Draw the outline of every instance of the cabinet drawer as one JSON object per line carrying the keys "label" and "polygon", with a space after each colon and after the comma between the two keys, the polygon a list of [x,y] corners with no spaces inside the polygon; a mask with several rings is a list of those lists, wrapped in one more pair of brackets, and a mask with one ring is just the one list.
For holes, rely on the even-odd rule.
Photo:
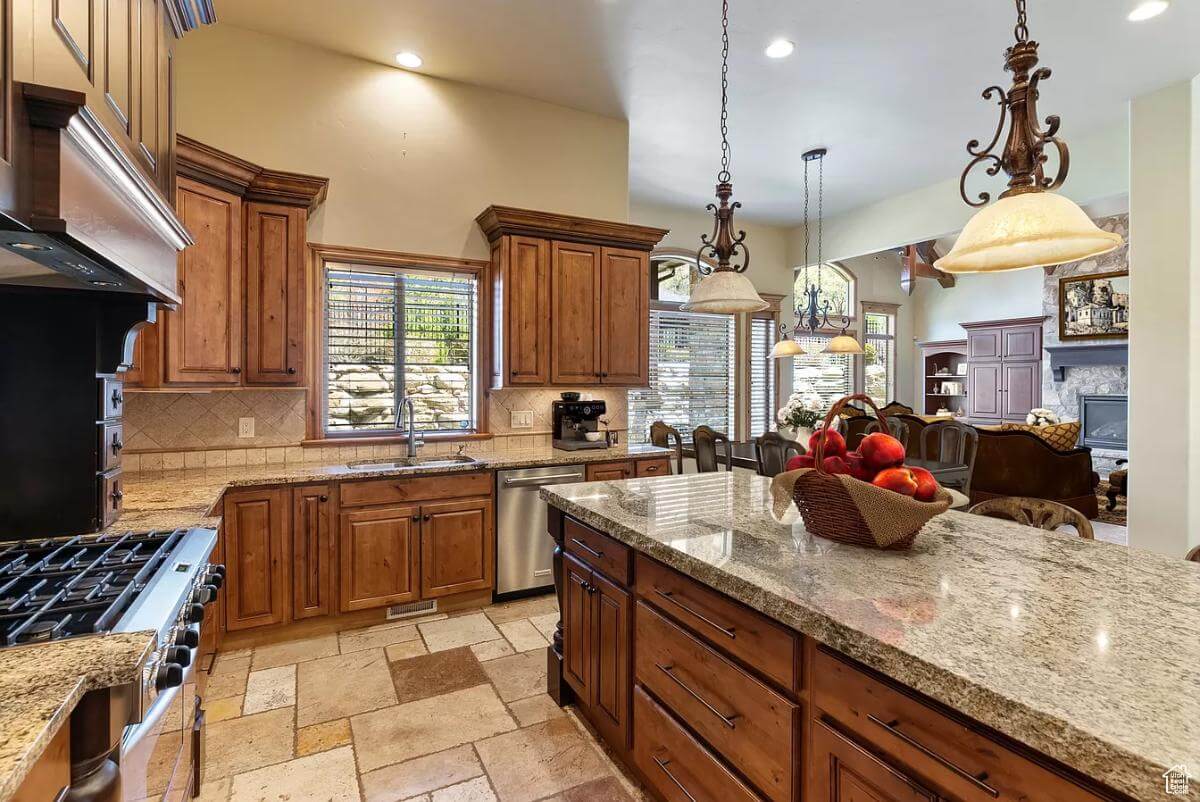
{"label": "cabinet drawer", "polygon": [[105,474],[99,475],[98,480],[99,485],[100,527],[103,528],[113,524],[117,521],[123,508],[123,489],[124,483],[121,470],[117,468]]}
{"label": "cabinet drawer", "polygon": [[663,458],[661,459],[652,459],[640,460],[635,463],[635,475],[640,478],[645,477],[665,476],[671,474],[671,464],[669,459]]}
{"label": "cabinet drawer", "polygon": [[99,459],[99,470],[106,471],[120,466],[122,451],[124,447],[123,424],[118,422],[105,424],[100,426]]}
{"label": "cabinet drawer", "polygon": [[822,711],[865,742],[870,743],[939,788],[941,794],[969,802],[999,800],[1003,802],[1079,802],[1102,799],[1064,777],[1019,754],[983,732],[943,713],[936,707],[898,689],[823,649],[817,648],[812,669],[814,702]]}
{"label": "cabinet drawer", "polygon": [[712,753],[674,721],[671,716],[639,687],[634,690],[634,733],[633,760],[646,779],[666,802],[761,802],[761,798],[738,778]]}
{"label": "cabinet drawer", "polygon": [[124,395],[124,388],[121,380],[114,378],[103,378],[98,381],[99,391],[99,418],[104,419],[119,418],[123,415]]}
{"label": "cabinet drawer", "polygon": [[792,692],[797,692],[801,686],[800,667],[801,643],[800,636],[789,629],[715,592],[686,576],[639,554],[636,559],[636,583],[638,595],[654,604],[691,630]]}
{"label": "cabinet drawer", "polygon": [[591,463],[586,466],[586,473],[587,481],[620,481],[633,477],[635,472],[633,465],[630,461]]}
{"label": "cabinet drawer", "polygon": [[809,797],[816,800],[888,800],[892,802],[937,802],[937,796],[894,767],[884,762],[867,750],[823,721],[818,720],[813,723],[811,774],[809,781]]}
{"label": "cabinet drawer", "polygon": [[430,499],[438,500],[465,497],[491,496],[492,492],[492,475],[488,473],[468,473],[406,478],[402,477],[377,480],[346,482],[340,484],[340,504],[343,508]]}
{"label": "cabinet drawer", "polygon": [[581,560],[619,584],[627,586],[631,585],[631,552],[625,545],[570,518],[564,520],[564,543],[566,551]]}
{"label": "cabinet drawer", "polygon": [[636,610],[635,678],[773,801],[788,802],[794,798],[796,753],[799,745],[800,708],[671,622],[640,600]]}

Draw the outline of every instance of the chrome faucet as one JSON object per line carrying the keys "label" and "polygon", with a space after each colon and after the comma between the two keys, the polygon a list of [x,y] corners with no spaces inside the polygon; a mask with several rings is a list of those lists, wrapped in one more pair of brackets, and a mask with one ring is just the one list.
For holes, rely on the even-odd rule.
{"label": "chrome faucet", "polygon": [[404,410],[407,406],[407,425],[406,429],[407,443],[407,456],[415,459],[419,447],[423,446],[423,437],[415,431],[415,406],[411,397],[405,396],[396,407],[396,413],[395,428],[400,429]]}

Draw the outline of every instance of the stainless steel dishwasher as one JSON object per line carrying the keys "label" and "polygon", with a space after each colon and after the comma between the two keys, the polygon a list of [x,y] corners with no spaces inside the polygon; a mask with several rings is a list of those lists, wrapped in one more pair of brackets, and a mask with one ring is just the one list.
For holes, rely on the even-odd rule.
{"label": "stainless steel dishwasher", "polygon": [[584,466],[555,466],[497,472],[497,536],[496,597],[507,597],[553,586],[552,563],[554,544],[547,532],[547,504],[539,498],[539,488],[548,485],[582,482],[585,478]]}

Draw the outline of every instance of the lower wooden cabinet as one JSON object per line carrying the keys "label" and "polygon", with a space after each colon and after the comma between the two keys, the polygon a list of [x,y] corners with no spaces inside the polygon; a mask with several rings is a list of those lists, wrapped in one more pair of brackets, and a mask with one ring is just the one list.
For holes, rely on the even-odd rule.
{"label": "lower wooden cabinet", "polygon": [[421,505],[421,598],[433,598],[465,592],[487,590],[494,585],[495,553],[493,531],[493,504],[489,498]]}
{"label": "lower wooden cabinet", "polygon": [[340,611],[347,612],[415,601],[419,595],[419,551],[420,509],[416,504],[378,509],[357,510],[341,513],[339,526],[340,578]]}
{"label": "lower wooden cabinet", "polygon": [[292,586],[292,615],[296,620],[330,614],[336,610],[336,568],[335,522],[333,512],[332,487],[326,484],[292,488],[292,531],[291,548],[293,577]]}
{"label": "lower wooden cabinet", "polygon": [[288,618],[288,566],[285,559],[289,520],[289,496],[286,489],[270,488],[234,491],[226,494],[222,524],[223,549],[227,575],[225,602],[226,630],[233,631],[267,625],[284,623]]}
{"label": "lower wooden cabinet", "polygon": [[819,720],[813,724],[811,744],[812,753],[808,762],[810,770],[809,802],[937,802],[938,797],[920,785],[918,781],[885,762],[823,721]]}
{"label": "lower wooden cabinet", "polygon": [[586,465],[586,481],[618,481],[631,478],[635,475],[635,468],[633,463],[629,461],[593,463]]}

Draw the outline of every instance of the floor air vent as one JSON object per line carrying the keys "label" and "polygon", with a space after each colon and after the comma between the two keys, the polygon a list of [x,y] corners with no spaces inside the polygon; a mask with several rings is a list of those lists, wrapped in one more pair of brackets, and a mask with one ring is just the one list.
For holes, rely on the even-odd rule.
{"label": "floor air vent", "polygon": [[428,600],[387,607],[386,620],[392,620],[408,618],[433,613],[437,611],[437,600]]}

